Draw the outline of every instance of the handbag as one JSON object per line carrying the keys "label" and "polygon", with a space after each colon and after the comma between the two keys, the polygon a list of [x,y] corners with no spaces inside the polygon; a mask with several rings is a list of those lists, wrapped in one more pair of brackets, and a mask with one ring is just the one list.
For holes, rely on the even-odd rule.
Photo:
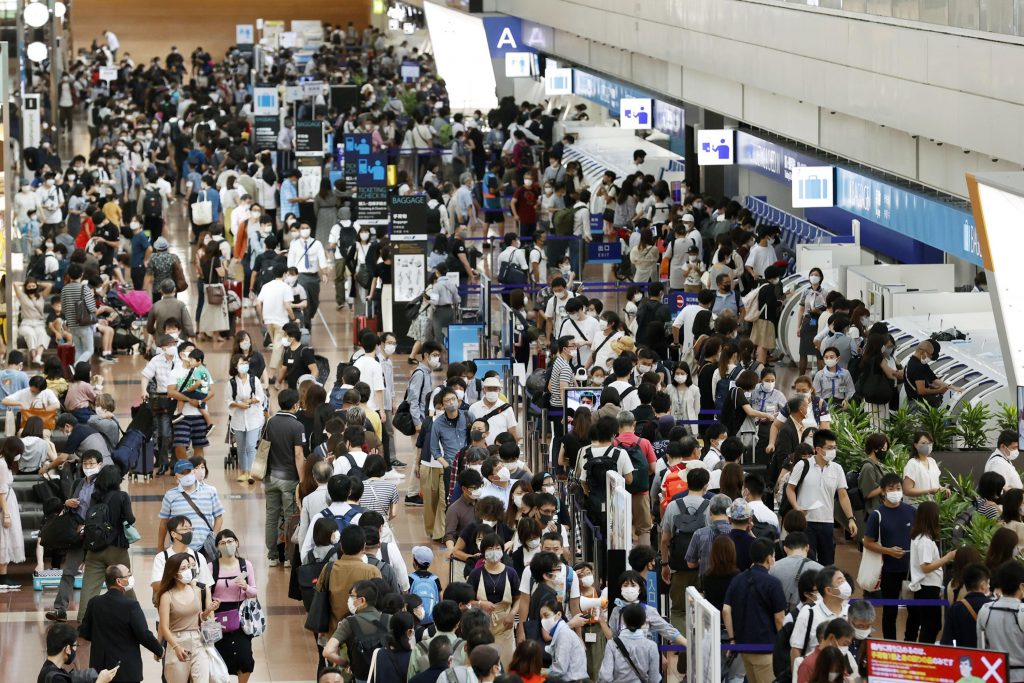
{"label": "handbag", "polygon": [[257,598],[246,598],[241,604],[238,610],[240,625],[243,632],[251,637],[260,637],[266,630],[266,616],[261,604]]}
{"label": "handbag", "polygon": [[416,432],[416,426],[413,418],[411,414],[411,405],[408,399],[409,387],[407,386],[405,397],[392,416],[392,426],[401,433],[407,436],[413,436]]}
{"label": "handbag", "polygon": [[[206,303],[214,306],[218,306],[222,305],[225,297],[225,289],[223,284],[216,283],[205,285],[205,293]],[[211,258],[210,265],[210,272],[209,279],[212,280],[215,267],[215,258]]]}
{"label": "handbag", "polygon": [[128,544],[130,545],[135,543],[142,539],[141,534],[134,525],[130,524],[126,521],[123,521],[123,527],[124,535]]}
{"label": "handbag", "polygon": [[193,224],[200,226],[205,226],[213,223],[213,203],[209,200],[201,199],[191,205],[192,219]]}
{"label": "handbag", "polygon": [[[223,638],[223,630],[220,623],[214,618],[201,620],[200,627],[200,631],[201,641],[206,645],[211,645],[219,641]],[[201,608],[204,613],[207,608],[207,599],[206,586],[199,584],[198,588],[200,592],[201,600]]]}
{"label": "handbag", "polygon": [[332,561],[329,565],[323,585],[316,588],[313,593],[304,628],[318,634],[330,632],[333,620],[330,603],[330,579],[334,562]]}
{"label": "handbag", "polygon": [[30,417],[39,417],[43,423],[43,429],[51,430],[55,429],[55,425],[57,416],[57,409],[33,408],[21,408],[22,424]]}
{"label": "handbag", "polygon": [[894,387],[891,381],[881,371],[878,366],[872,366],[870,370],[866,367],[861,369],[860,376],[855,387],[858,394],[867,402],[873,404],[885,404],[891,400]]}
{"label": "handbag", "polygon": [[270,449],[271,445],[270,441],[266,437],[266,433],[269,420],[264,426],[256,451],[250,475],[254,480],[261,481],[265,478],[267,470]]}
{"label": "handbag", "polygon": [[98,324],[98,319],[94,311],[89,311],[86,305],[84,293],[86,285],[82,283],[80,290],[80,305],[76,311],[77,317],[77,325],[81,327],[88,326],[92,326]]}
{"label": "handbag", "polygon": [[211,644],[206,644],[202,647],[208,659],[208,679],[209,683],[229,683],[231,677],[226,664],[217,649]]}
{"label": "handbag", "polygon": [[[865,547],[863,550],[862,557],[857,576],[857,584],[866,592],[873,592],[879,589],[884,556]],[[880,511],[875,511],[879,516],[879,533],[881,529],[881,518]],[[881,543],[880,537],[877,542]]]}
{"label": "handbag", "polygon": [[176,258],[174,258],[172,268],[172,274],[175,284],[176,292],[180,293],[188,290],[189,286],[184,274],[183,268],[181,262]]}
{"label": "handbag", "polygon": [[205,514],[201,511],[188,494],[182,491],[182,495],[186,501],[200,517],[210,530],[200,550],[208,562],[212,563],[217,557],[217,553],[215,537],[215,532],[212,525],[208,520]]}
{"label": "handbag", "polygon": [[220,626],[224,633],[230,633],[238,631],[241,627],[240,618],[240,610],[236,608],[215,613],[213,618]]}

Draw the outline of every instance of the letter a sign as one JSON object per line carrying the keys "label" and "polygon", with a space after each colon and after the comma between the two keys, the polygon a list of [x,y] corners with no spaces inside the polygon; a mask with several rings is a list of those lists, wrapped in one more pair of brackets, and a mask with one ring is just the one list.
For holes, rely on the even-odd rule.
{"label": "letter a sign", "polygon": [[518,18],[501,15],[499,16],[487,16],[482,18],[490,52],[492,59],[502,59],[507,52],[533,51],[532,49],[523,47],[522,20]]}
{"label": "letter a sign", "polygon": [[497,42],[495,46],[497,50],[506,49],[517,50],[518,48],[515,38],[510,27],[506,26],[502,30]]}

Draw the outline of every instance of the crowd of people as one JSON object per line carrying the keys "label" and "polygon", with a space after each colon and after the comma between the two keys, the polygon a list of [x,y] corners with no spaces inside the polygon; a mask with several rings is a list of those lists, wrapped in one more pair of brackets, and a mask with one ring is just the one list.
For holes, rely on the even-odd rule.
{"label": "crowd of people", "polygon": [[[588,186],[578,162],[564,160],[574,138],[553,135],[559,110],[506,98],[492,112],[451,112],[429,55],[351,25],[325,28],[323,44],[305,64],[283,49],[260,81],[283,85],[302,75],[361,85],[359,106],[340,112],[318,97],[295,112],[338,135],[362,130],[400,161],[397,192],[428,195],[429,277],[409,330],[414,345],[407,364],[399,359],[399,334],[382,330],[381,291],[391,280],[393,247],[381,230],[358,223],[358,189],[325,180],[314,197],[300,196],[291,117],[285,119],[275,150],[252,149],[253,106],[244,54],[232,49],[218,62],[201,49],[136,65],[111,33],[71,65],[63,82],[86,114],[91,150],[65,164],[47,143],[26,151],[14,212],[28,269],[18,297],[20,349],[9,352],[0,380],[7,436],[0,446],[0,588],[18,589],[7,567],[27,560],[13,474],[38,476],[45,517],[36,552],[36,570],[61,567],[40,682],[70,681],[79,637],[90,642],[91,680],[140,681],[142,646],[161,660],[166,681],[248,680],[255,667],[252,640],[275,625],[258,600],[274,582],[303,605],[320,683],[660,682],[686,668],[659,645],[686,645],[686,589],[695,587],[722,614],[722,641],[738,644],[739,657],[722,657],[726,678],[754,682],[864,680],[867,638],[897,639],[898,608],[884,606],[879,630],[871,598],[899,599],[906,581],[916,600],[948,599],[949,608],[909,605],[903,639],[1008,651],[1011,682],[1024,681],[1024,648],[1014,627],[1024,595],[1024,514],[1016,432],[1003,432],[979,482],[975,513],[1001,522],[985,555],[943,539],[936,499],[947,492],[930,433],[913,435],[914,455],[901,472],[887,470],[889,411],[902,402],[934,404],[952,388],[927,367],[941,349],[928,340],[901,366],[889,328],[811,269],[800,303],[800,350],[795,373],[775,348],[787,262],[778,227],[761,224],[737,203],[684,188],[679,200],[645,168],[642,150],[625,178],[608,171]],[[514,315],[508,355],[535,368],[525,406],[511,403],[505,376],[448,359],[443,341],[465,295],[448,275],[467,285],[490,273]],[[207,481],[216,400],[225,406],[238,483],[265,500],[264,547],[244,549],[219,491]],[[157,625],[148,622],[136,598],[131,546],[140,538],[125,476],[153,474],[169,486],[162,497],[150,577]],[[152,436],[152,448],[121,437],[117,401],[92,368],[126,350],[146,356],[138,387],[143,407],[128,426]],[[625,571],[611,573],[605,547],[584,532],[608,518],[605,481],[614,471],[630,496],[631,540]],[[335,306],[370,318],[333,372],[311,341],[331,281]],[[583,241],[622,241],[625,258],[614,270],[627,290],[622,309],[586,293]],[[872,420],[865,463],[853,483],[838,462],[832,414],[862,402]],[[837,545],[860,544],[877,569],[860,565],[856,584]],[[395,532],[398,515],[421,516],[423,533],[410,545]],[[229,346],[228,378],[212,376],[205,354]],[[397,67],[410,58],[421,64],[421,77],[405,84]],[[119,67],[109,89],[96,87],[102,65]],[[528,439],[543,449],[532,470],[525,460]],[[686,293],[688,303],[674,314],[665,300]],[[580,387],[597,387],[584,403],[569,398]],[[68,612],[81,573],[78,613]],[[188,238],[185,259],[169,247]]]}

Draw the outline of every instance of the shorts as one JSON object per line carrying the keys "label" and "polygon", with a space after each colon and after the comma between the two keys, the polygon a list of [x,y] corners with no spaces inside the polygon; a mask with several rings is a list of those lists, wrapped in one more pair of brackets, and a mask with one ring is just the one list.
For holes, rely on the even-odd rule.
{"label": "shorts", "polygon": [[504,214],[501,209],[493,210],[487,209],[484,213],[484,222],[488,224],[495,223],[504,223]]}
{"label": "shorts", "polygon": [[208,427],[205,421],[201,415],[187,415],[173,425],[173,446],[187,446],[191,444],[194,448],[206,448],[210,443],[207,437]]}

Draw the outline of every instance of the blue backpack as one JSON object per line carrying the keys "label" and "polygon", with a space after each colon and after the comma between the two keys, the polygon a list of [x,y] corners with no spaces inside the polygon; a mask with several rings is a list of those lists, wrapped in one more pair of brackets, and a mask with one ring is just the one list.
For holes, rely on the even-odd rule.
{"label": "blue backpack", "polygon": [[321,516],[325,518],[333,518],[338,528],[339,532],[344,530],[352,521],[355,516],[360,514],[366,510],[360,506],[356,505],[352,505],[348,511],[341,515],[335,515],[328,507],[321,511]]}
{"label": "blue backpack", "polygon": [[440,594],[437,579],[433,573],[423,576],[416,572],[410,574],[410,593],[421,598],[424,609],[424,617],[422,621],[423,625],[432,623],[432,611],[434,607],[440,600]]}
{"label": "blue backpack", "polygon": [[742,372],[746,369],[742,363],[737,363],[727,376],[721,378],[716,387],[715,394],[715,410],[721,414],[730,389],[735,385],[735,381]]}

